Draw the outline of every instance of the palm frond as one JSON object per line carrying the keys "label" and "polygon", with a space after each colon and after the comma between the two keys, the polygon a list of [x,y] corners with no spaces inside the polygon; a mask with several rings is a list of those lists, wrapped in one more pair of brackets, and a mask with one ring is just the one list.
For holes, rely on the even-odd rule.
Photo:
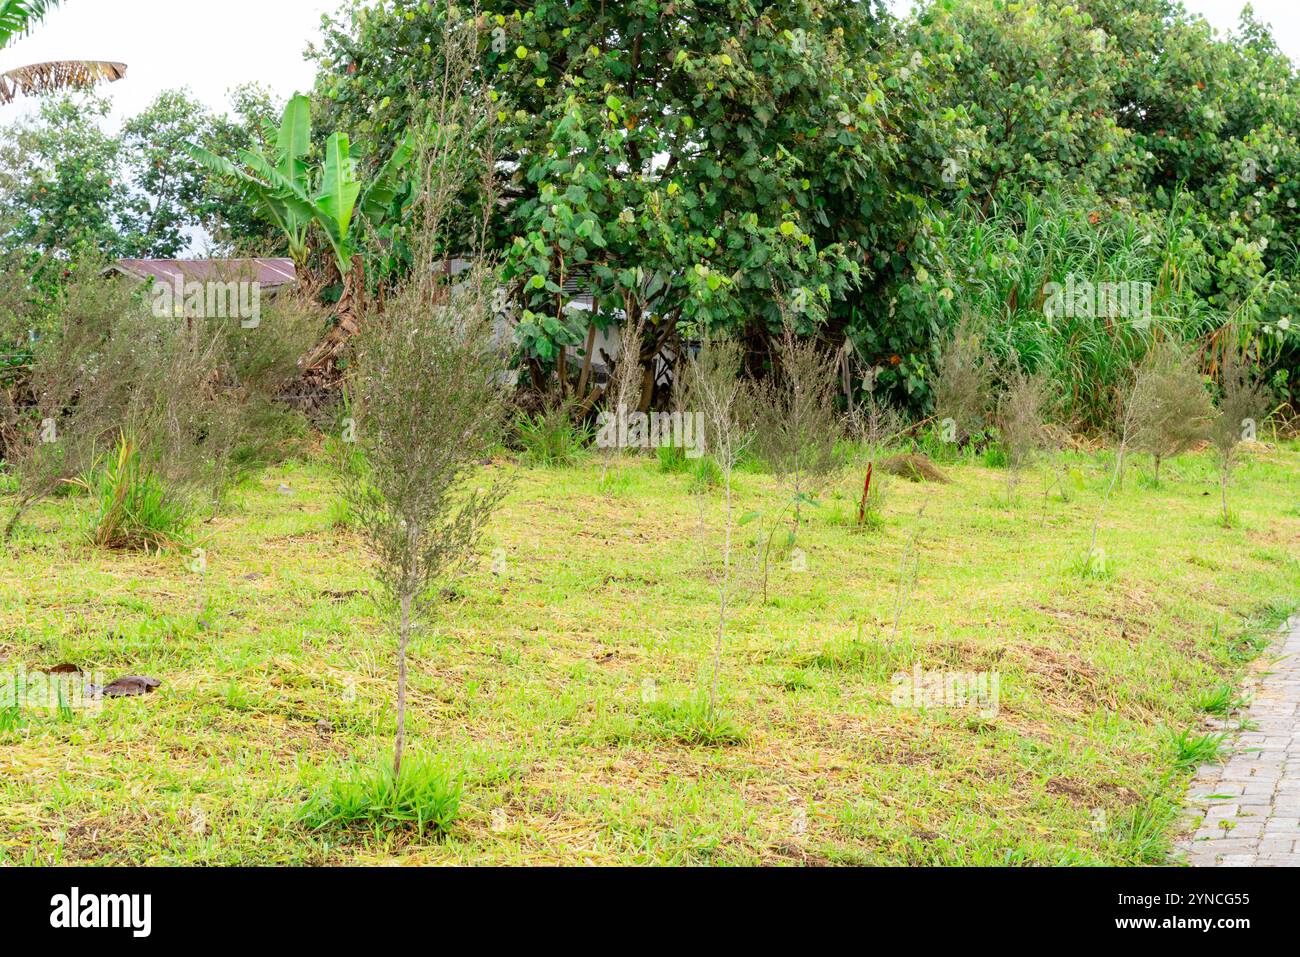
{"label": "palm frond", "polygon": [[125,64],[106,61],[92,61],[72,60],[68,61],[55,61],[28,65],[0,73],[0,105],[10,103],[19,95],[34,95],[63,89],[85,89],[103,82],[112,82],[124,78],[127,68]]}
{"label": "palm frond", "polygon": [[58,4],[59,0],[0,0],[0,48],[4,47],[16,37],[28,31]]}

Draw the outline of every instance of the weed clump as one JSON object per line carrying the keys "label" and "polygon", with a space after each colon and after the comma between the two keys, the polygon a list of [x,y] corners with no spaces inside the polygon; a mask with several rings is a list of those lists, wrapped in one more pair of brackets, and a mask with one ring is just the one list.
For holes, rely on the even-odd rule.
{"label": "weed clump", "polygon": [[93,544],[106,549],[156,551],[188,542],[195,512],[190,501],[170,488],[150,462],[133,436],[122,433],[113,452],[75,482],[90,494],[94,508],[88,527],[88,535]]}
{"label": "weed clump", "polygon": [[573,467],[585,458],[594,433],[593,429],[574,420],[575,401],[571,398],[547,400],[535,413],[519,413],[514,422],[514,438],[521,451],[521,459],[527,464],[539,467]]}
{"label": "weed clump", "polygon": [[305,804],[297,816],[298,821],[313,830],[367,826],[377,834],[411,827],[419,834],[446,835],[458,817],[463,790],[463,776],[450,771],[444,764],[422,758],[407,761],[398,773],[390,766],[352,770],[332,781],[324,791]]}
{"label": "weed clump", "polygon": [[684,744],[711,747],[743,744],[750,738],[745,728],[724,712],[718,709],[708,694],[701,693],[674,700],[653,702],[647,705],[648,718],[658,734]]}

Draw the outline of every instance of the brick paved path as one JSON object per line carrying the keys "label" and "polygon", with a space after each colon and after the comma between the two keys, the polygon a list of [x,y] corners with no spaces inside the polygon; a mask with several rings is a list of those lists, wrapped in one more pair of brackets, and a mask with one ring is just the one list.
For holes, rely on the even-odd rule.
{"label": "brick paved path", "polygon": [[1194,834],[1181,844],[1176,858],[1194,866],[1300,866],[1300,616],[1285,627],[1278,659],[1261,678],[1247,714],[1250,729],[1228,739],[1233,751],[1225,764],[1203,767],[1191,783],[1188,796]]}

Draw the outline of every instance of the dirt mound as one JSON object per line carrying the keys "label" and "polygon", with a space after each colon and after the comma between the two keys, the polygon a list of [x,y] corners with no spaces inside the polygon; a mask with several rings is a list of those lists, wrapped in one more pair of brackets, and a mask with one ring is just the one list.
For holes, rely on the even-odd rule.
{"label": "dirt mound", "polygon": [[903,477],[915,482],[934,482],[944,484],[950,483],[950,479],[924,454],[902,454],[889,457],[880,462],[879,467],[887,473]]}

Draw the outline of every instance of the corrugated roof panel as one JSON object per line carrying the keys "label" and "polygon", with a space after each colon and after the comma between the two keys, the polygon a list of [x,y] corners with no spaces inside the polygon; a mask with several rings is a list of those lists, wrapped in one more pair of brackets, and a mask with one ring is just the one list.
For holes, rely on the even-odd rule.
{"label": "corrugated roof panel", "polygon": [[254,259],[199,259],[187,260],[165,259],[123,259],[116,262],[116,268],[142,280],[152,279],[174,283],[178,277],[183,281],[235,281],[241,279],[255,281],[268,288],[297,282],[296,271],[292,260],[287,258],[258,258]]}

